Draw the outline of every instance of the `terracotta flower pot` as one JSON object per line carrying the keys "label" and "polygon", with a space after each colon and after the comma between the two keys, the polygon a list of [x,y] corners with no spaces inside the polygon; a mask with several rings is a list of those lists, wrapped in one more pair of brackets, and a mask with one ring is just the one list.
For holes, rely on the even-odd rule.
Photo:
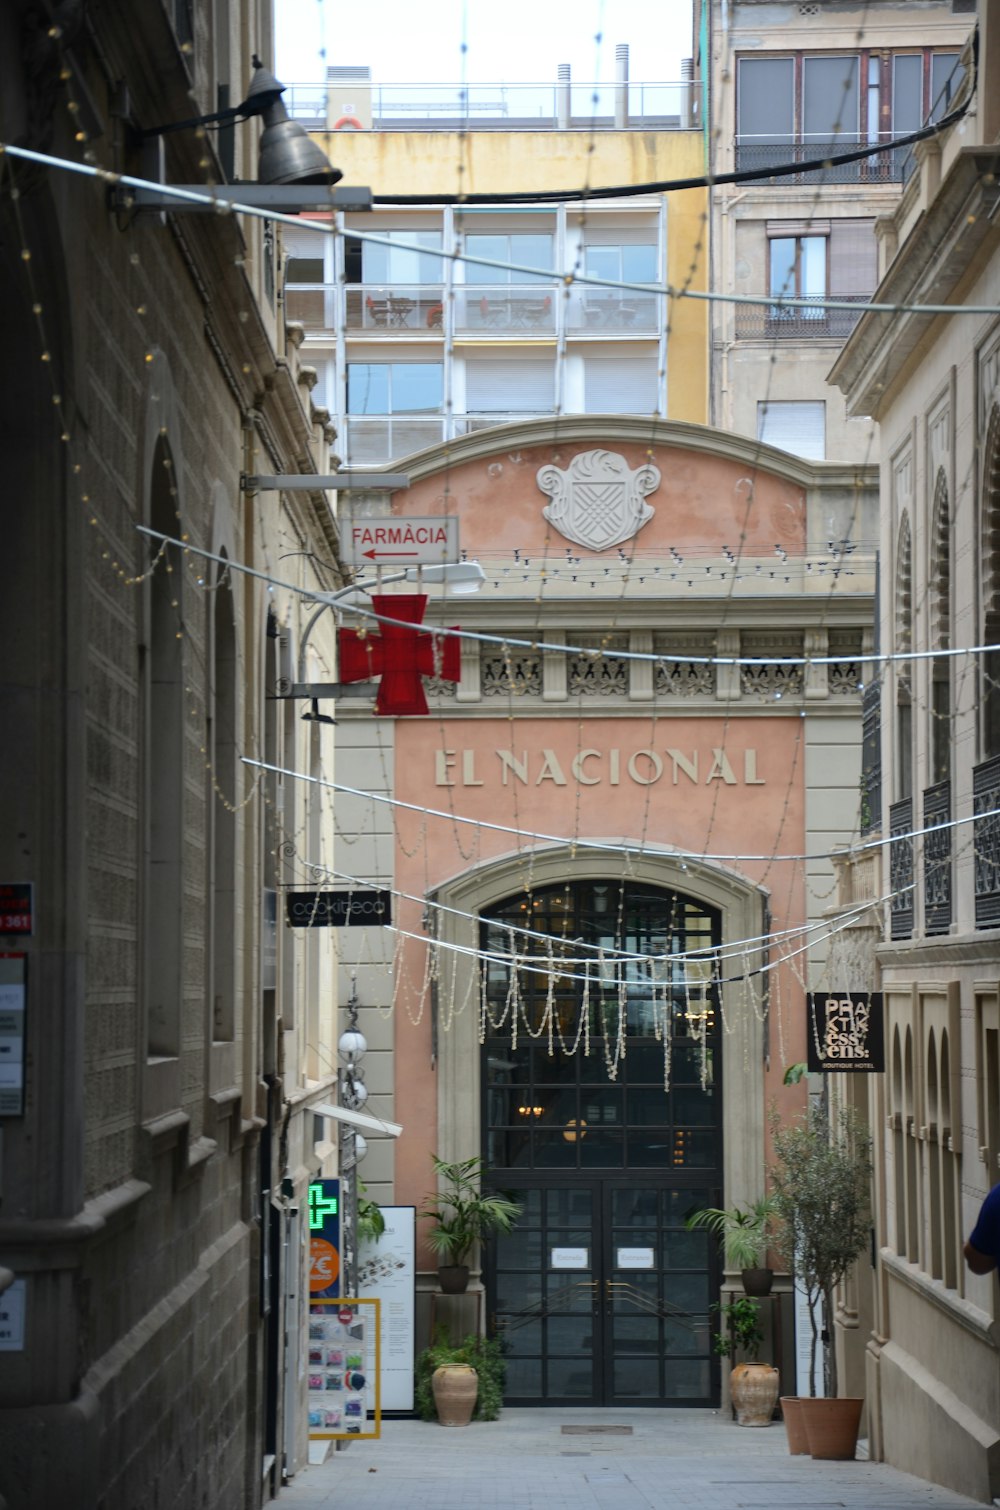
{"label": "terracotta flower pot", "polygon": [[779,1390],[779,1374],[777,1368],[761,1363],[740,1363],[733,1368],[730,1379],[731,1398],[736,1412],[738,1425],[753,1427],[770,1426]]}
{"label": "terracotta flower pot", "polygon": [[801,1398],[800,1405],[810,1453],[814,1459],[835,1460],[853,1460],[855,1456],[860,1419],[864,1402],[861,1398],[838,1397],[834,1398]]}
{"label": "terracotta flower pot", "polygon": [[447,1364],[439,1367],[433,1373],[431,1382],[439,1424],[443,1426],[465,1426],[469,1424],[478,1394],[478,1374],[473,1367],[463,1364]]}
{"label": "terracotta flower pot", "polygon": [[809,1449],[805,1426],[800,1409],[801,1401],[800,1397],[781,1397],[780,1403],[787,1434],[789,1453],[793,1455],[808,1455]]}

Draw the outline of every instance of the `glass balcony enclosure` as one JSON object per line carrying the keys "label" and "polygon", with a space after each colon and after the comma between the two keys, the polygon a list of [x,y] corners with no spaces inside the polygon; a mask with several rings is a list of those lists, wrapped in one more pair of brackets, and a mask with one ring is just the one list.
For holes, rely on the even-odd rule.
{"label": "glass balcony enclosure", "polygon": [[608,209],[576,206],[386,211],[342,220],[340,237],[321,235],[304,227],[285,232],[285,318],[305,326],[304,360],[318,372],[312,399],[335,416],[340,454],[353,465],[376,465],[486,426],[559,412],[666,414],[666,207],[625,204]]}

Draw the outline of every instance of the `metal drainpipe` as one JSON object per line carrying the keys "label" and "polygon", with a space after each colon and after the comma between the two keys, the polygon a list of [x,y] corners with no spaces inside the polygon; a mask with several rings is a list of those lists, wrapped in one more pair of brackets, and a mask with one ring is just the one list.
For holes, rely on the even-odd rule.
{"label": "metal drainpipe", "polygon": [[616,72],[615,99],[615,129],[625,129],[628,125],[628,102],[629,50],[627,44],[617,44],[615,60]]}

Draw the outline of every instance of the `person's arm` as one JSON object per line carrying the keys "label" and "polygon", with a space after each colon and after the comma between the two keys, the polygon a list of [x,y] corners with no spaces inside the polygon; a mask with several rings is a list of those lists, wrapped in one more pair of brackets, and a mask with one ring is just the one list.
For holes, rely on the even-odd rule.
{"label": "person's arm", "polygon": [[973,1274],[982,1275],[988,1274],[997,1267],[995,1259],[974,1247],[971,1242],[966,1241],[963,1250],[964,1257],[967,1265]]}

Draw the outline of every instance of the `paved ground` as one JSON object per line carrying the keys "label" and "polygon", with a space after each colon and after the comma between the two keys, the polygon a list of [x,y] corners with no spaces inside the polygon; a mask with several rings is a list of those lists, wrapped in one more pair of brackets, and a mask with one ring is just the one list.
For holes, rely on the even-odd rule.
{"label": "paved ground", "polygon": [[[445,1505],[458,1510],[968,1510],[977,1503],[883,1465],[868,1462],[826,1463],[788,1455],[784,1428],[779,1423],[764,1429],[740,1428],[713,1411],[648,1411],[508,1408],[498,1422],[453,1429],[414,1421],[384,1421],[381,1441],[357,1442],[296,1476],[277,1498],[280,1510],[439,1510]],[[632,1426],[632,1435],[565,1434],[564,1426]]]}

